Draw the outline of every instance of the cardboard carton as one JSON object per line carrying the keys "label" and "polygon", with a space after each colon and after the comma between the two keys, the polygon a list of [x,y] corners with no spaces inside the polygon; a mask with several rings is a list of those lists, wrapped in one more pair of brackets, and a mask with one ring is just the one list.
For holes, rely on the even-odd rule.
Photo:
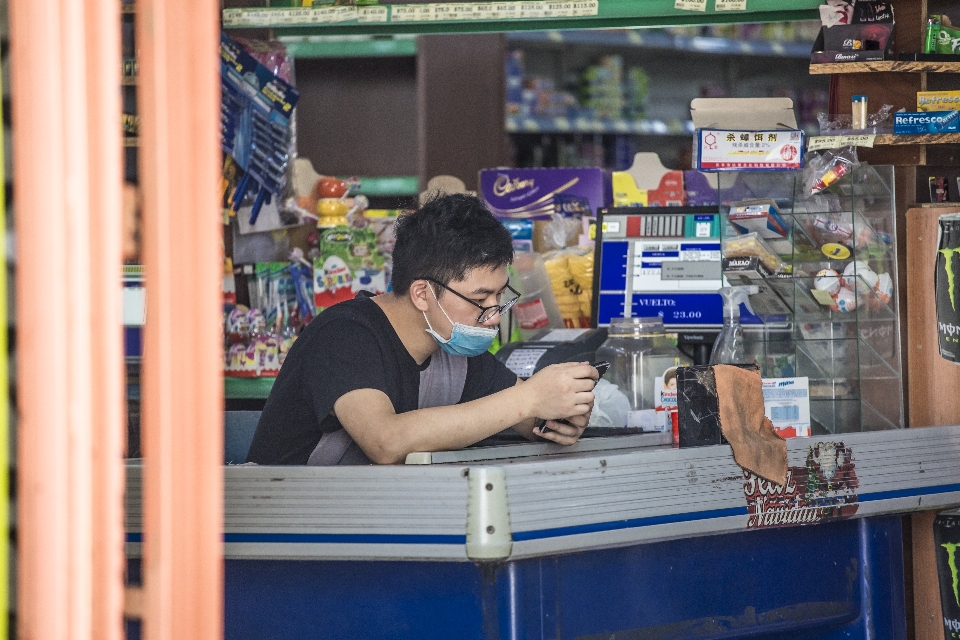
{"label": "cardboard carton", "polygon": [[792,100],[788,98],[699,98],[691,101],[691,116],[696,128],[694,153],[696,168],[702,171],[795,170],[802,167],[804,135],[797,127]]}

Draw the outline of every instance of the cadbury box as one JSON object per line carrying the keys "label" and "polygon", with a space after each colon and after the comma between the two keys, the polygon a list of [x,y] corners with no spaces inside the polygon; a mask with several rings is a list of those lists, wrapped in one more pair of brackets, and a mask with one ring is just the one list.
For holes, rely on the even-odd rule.
{"label": "cadbury box", "polygon": [[[544,229],[555,213],[570,218],[592,217],[610,199],[610,185],[608,176],[600,168],[514,169],[481,169],[479,177],[480,195],[487,208],[497,217],[504,220],[519,220],[530,227],[535,251],[545,251],[552,247],[545,246]],[[567,237],[567,245],[577,244],[577,236]]]}

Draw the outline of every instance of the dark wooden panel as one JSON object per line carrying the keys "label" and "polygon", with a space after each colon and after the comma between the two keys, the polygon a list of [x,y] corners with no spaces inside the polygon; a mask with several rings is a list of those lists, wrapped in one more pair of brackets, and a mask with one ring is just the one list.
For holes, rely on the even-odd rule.
{"label": "dark wooden panel", "polygon": [[380,176],[416,174],[418,153],[416,129],[417,116],[416,63],[413,58],[357,58],[353,59],[303,59],[296,62],[296,81],[301,95],[297,110],[297,130],[299,155],[310,159],[317,171],[323,174]]}
{"label": "dark wooden panel", "polygon": [[[907,213],[907,257],[908,349],[911,355],[908,359],[909,413],[911,427],[951,425],[960,423],[960,396],[956,393],[960,386],[960,367],[940,358],[939,352],[935,308],[934,279],[937,245],[938,217],[944,213],[960,211],[960,207],[939,208],[912,208]],[[912,515],[912,547],[915,636],[917,640],[942,640],[943,631],[935,557],[932,524],[936,512],[926,512]]]}
{"label": "dark wooden panel", "polygon": [[480,169],[505,165],[509,161],[508,146],[504,125],[504,66],[505,44],[503,34],[420,36],[418,47],[418,83],[420,103],[418,135],[422,152],[419,174],[423,185],[432,176],[445,174],[459,177],[471,191],[477,189],[477,176]]}

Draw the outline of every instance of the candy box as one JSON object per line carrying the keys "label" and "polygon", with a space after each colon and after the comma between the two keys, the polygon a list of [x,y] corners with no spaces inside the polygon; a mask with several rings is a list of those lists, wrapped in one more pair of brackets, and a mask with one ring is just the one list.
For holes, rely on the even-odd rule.
{"label": "candy box", "polygon": [[321,231],[319,242],[319,256],[314,259],[314,301],[317,312],[339,302],[353,298],[361,289],[376,294],[385,293],[387,288],[383,254],[379,251],[377,235],[373,229],[339,226]]}

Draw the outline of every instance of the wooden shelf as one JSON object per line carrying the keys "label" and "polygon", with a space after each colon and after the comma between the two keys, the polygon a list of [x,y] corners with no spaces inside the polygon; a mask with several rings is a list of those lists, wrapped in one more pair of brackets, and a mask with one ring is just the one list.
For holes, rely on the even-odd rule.
{"label": "wooden shelf", "polygon": [[905,145],[928,144],[960,144],[960,133],[943,133],[941,134],[927,134],[909,135],[882,134],[875,136],[874,145]]}
{"label": "wooden shelf", "polygon": [[905,72],[909,73],[926,72],[951,73],[960,73],[960,62],[929,62],[907,61],[876,61],[872,62],[828,63],[810,65],[810,74],[835,74],[858,73],[887,72]]}

